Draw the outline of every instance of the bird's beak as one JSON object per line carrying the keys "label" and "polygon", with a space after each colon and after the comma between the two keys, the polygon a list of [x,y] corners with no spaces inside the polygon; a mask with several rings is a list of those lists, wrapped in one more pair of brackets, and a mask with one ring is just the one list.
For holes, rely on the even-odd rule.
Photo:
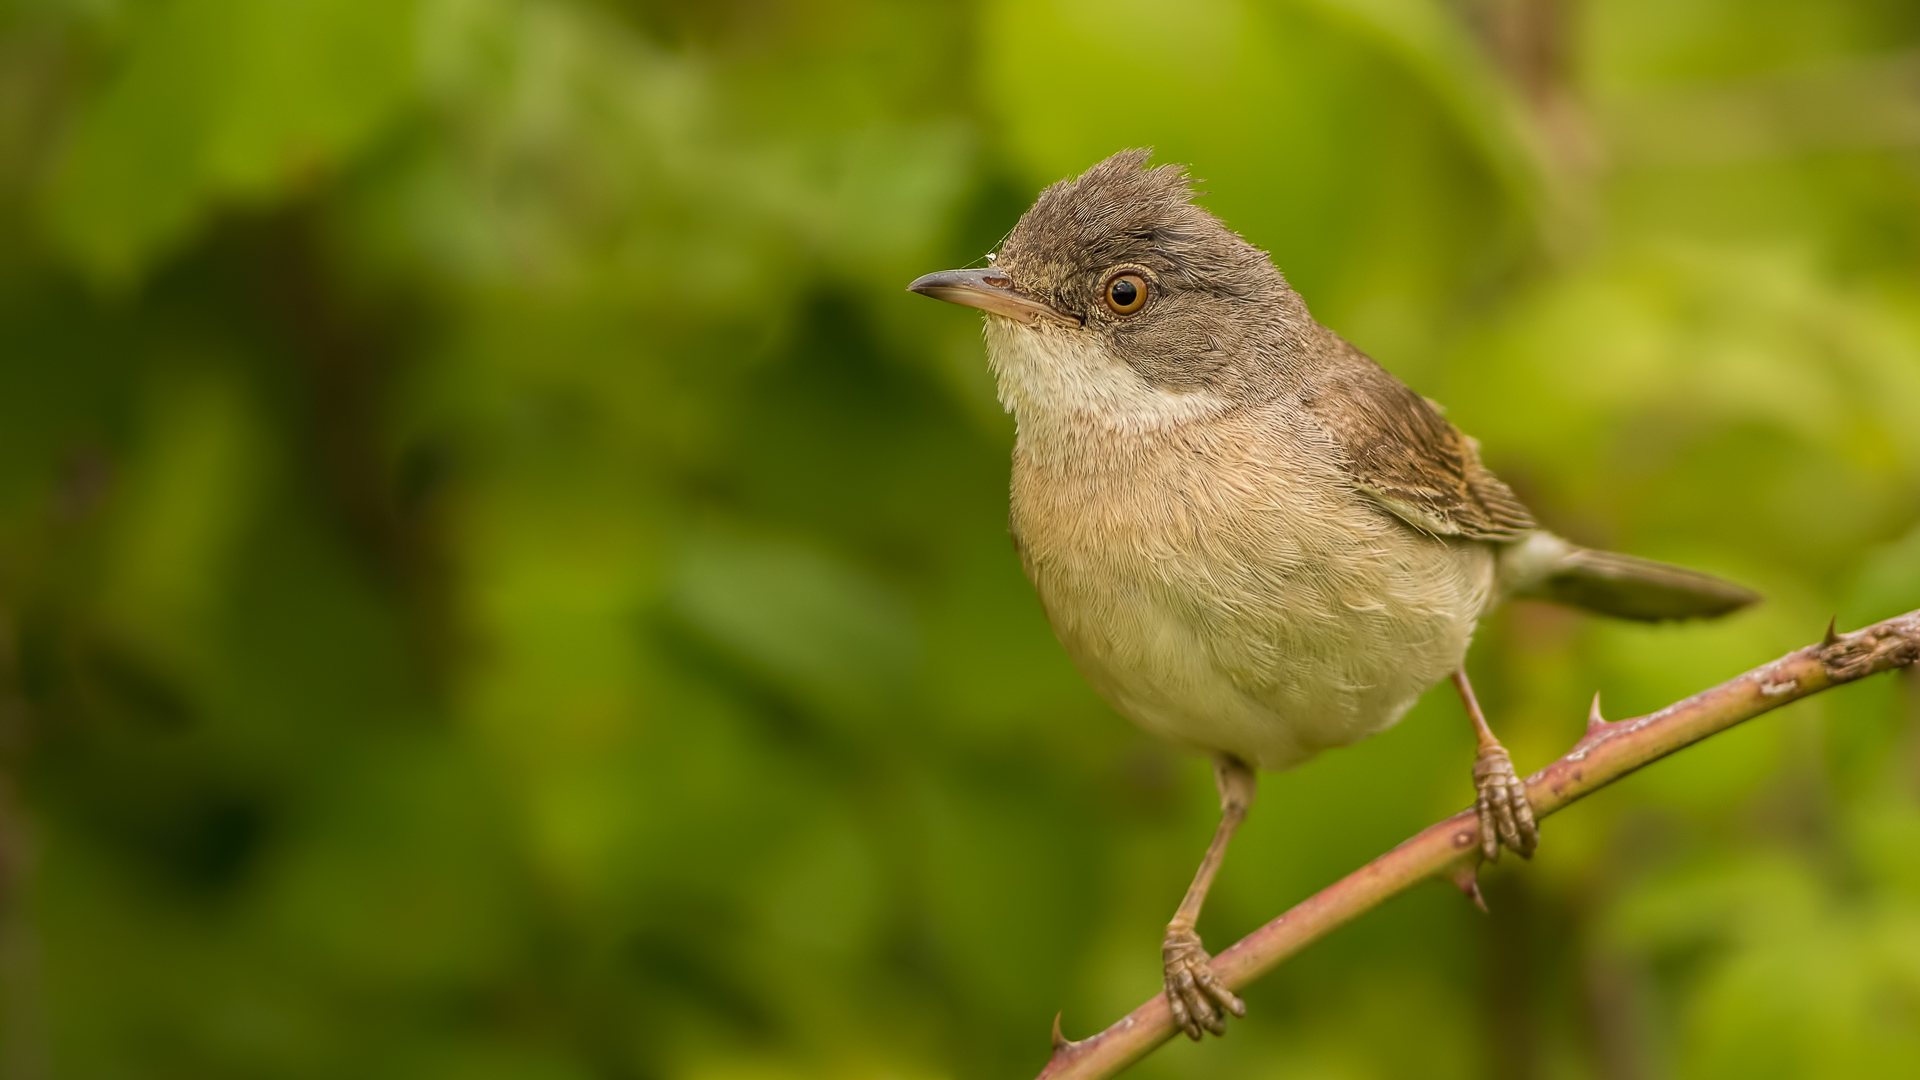
{"label": "bird's beak", "polygon": [[1029,325],[1047,322],[1069,327],[1080,327],[1084,321],[1079,317],[1059,311],[1050,305],[1016,290],[1008,274],[995,268],[943,271],[924,275],[907,286],[909,291],[962,305],[970,306]]}

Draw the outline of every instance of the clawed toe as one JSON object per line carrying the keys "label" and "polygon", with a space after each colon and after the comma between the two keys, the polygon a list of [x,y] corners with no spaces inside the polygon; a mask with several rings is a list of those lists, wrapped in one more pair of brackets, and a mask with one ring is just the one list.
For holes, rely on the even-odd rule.
{"label": "clawed toe", "polygon": [[1502,846],[1512,849],[1525,858],[1530,858],[1538,845],[1538,830],[1524,784],[1515,774],[1508,753],[1495,743],[1483,748],[1475,761],[1474,776],[1477,793],[1476,807],[1480,828],[1483,857],[1489,861],[1497,860]]}
{"label": "clawed toe", "polygon": [[1195,1041],[1201,1040],[1204,1031],[1224,1036],[1226,1015],[1245,1017],[1245,1003],[1216,979],[1212,972],[1210,958],[1193,931],[1170,929],[1163,945],[1166,997],[1176,1025]]}

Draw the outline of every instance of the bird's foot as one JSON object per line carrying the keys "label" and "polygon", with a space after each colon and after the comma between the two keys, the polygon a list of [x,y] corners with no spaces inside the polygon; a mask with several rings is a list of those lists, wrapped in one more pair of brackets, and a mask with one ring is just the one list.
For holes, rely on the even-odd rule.
{"label": "bird's foot", "polygon": [[1483,855],[1487,861],[1497,861],[1502,844],[1529,859],[1538,845],[1538,829],[1524,783],[1516,775],[1507,751],[1496,742],[1481,747],[1474,765],[1473,774],[1477,795],[1476,805]]}
{"label": "bird's foot", "polygon": [[1169,928],[1163,943],[1163,956],[1166,996],[1176,1024],[1194,1041],[1201,1040],[1204,1030],[1224,1036],[1226,1013],[1243,1018],[1246,1013],[1245,1003],[1215,978],[1210,965],[1211,959],[1193,929],[1175,925]]}

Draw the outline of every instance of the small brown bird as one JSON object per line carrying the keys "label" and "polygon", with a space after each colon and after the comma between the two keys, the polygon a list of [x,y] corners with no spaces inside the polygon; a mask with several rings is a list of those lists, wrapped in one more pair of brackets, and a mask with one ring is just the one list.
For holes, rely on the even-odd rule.
{"label": "small brown bird", "polygon": [[1632,557],[1583,549],[1544,531],[1438,409],[1312,317],[1269,258],[1197,204],[1182,166],[1147,167],[1149,150],[1127,150],[1041,193],[986,268],[926,274],[910,290],[986,311],[985,334],[1002,401],[1018,421],[1012,460],[1011,529],[1025,569],[1062,644],[1086,678],[1116,710],[1148,731],[1213,755],[1223,820],[1162,942],[1166,992],[1176,1022],[1195,1040],[1245,1005],[1214,978],[1194,924],[1228,843],[1255,797],[1255,768],[1284,769],[1392,726],[1427,688],[1451,675],[1479,736],[1473,772],[1484,857],[1497,858],[1501,843],[1529,857],[1538,836],[1525,788],[1475,702],[1461,664],[1478,618],[1506,596],[1544,598],[1631,620],[1716,616],[1752,603],[1757,595],[1714,577]]}

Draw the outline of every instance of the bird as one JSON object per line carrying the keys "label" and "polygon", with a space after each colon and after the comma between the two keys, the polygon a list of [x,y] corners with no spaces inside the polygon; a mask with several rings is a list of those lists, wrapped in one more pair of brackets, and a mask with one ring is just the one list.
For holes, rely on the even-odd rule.
{"label": "bird", "polygon": [[1477,703],[1462,665],[1478,620],[1507,597],[1541,598],[1624,619],[1655,621],[1724,615],[1759,599],[1751,590],[1701,572],[1580,546],[1545,530],[1441,410],[1315,318],[1270,257],[1196,202],[1194,183],[1184,165],[1150,165],[1151,149],[1127,149],[1043,190],[982,268],[934,272],[912,281],[909,291],[983,311],[987,353],[1002,404],[1014,416],[1009,526],[1021,563],[1061,644],[1085,679],[1120,714],[1153,735],[1212,756],[1222,820],[1161,942],[1166,997],[1177,1026],[1196,1041],[1246,1013],[1244,1002],[1214,978],[1195,924],[1231,839],[1255,800],[1258,770],[1280,771],[1392,727],[1428,688],[1451,679],[1478,737],[1473,773],[1482,857],[1534,854],[1539,833],[1524,785]]}

